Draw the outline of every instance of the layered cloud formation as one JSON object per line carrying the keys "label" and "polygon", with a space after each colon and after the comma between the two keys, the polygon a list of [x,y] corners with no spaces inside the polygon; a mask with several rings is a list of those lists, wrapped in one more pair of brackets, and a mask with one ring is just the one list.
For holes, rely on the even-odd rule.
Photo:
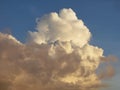
{"label": "layered cloud formation", "polygon": [[103,49],[100,48],[95,46],[90,45],[89,42],[91,35],[90,31],[89,30],[84,24],[82,20],[78,19],[75,13],[72,9],[63,9],[58,13],[54,12],[43,16],[42,18],[37,18],[37,22],[36,31],[34,32],[29,31],[29,40],[30,41],[25,44],[24,44],[20,42],[11,35],[0,33],[0,90],[89,90],[93,90],[97,88],[97,87],[101,87],[102,85],[100,78],[95,73],[101,61],[101,59],[105,58],[103,55]]}

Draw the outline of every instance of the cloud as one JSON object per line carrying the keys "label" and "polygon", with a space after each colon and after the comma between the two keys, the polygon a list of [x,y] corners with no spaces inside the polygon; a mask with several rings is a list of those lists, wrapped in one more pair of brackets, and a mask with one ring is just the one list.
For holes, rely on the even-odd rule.
{"label": "cloud", "polygon": [[88,29],[84,24],[82,20],[78,19],[75,13],[72,9],[62,9],[59,13],[58,15],[56,12],[54,12],[44,16],[41,18],[37,18],[36,23],[37,21],[37,28],[36,26],[37,32],[31,32],[31,31],[29,32],[31,36],[31,39],[33,39],[33,41],[39,44],[44,43],[51,43],[56,41],[69,42],[70,42],[75,45],[83,47],[81,46],[83,46],[90,40],[91,34]]}
{"label": "cloud", "polygon": [[33,32],[29,31],[29,42],[26,42],[26,44],[22,43],[12,36],[12,35],[0,33],[0,90],[54,90],[89,90],[95,90],[100,87],[101,87],[105,86],[101,83],[101,81],[98,75],[97,77],[96,71],[103,57],[105,58],[105,56],[103,56],[103,49],[95,46],[90,45],[89,42],[91,35],[90,31],[89,30],[84,24],[82,20],[78,19],[75,13],[72,9],[62,9],[58,14],[54,12],[44,16],[41,18],[37,18],[37,25],[36,30],[38,31]]}
{"label": "cloud", "polygon": [[104,79],[102,78],[107,79],[108,79],[114,76],[115,74],[115,70],[111,65],[107,65],[109,66],[104,67],[104,70],[101,70],[99,73],[98,77],[101,79]]}

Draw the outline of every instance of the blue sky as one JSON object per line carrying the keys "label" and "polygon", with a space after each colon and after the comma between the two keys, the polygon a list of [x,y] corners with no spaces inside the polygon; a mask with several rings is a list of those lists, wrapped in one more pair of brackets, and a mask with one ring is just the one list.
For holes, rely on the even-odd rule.
{"label": "blue sky", "polygon": [[[1,32],[5,30],[11,30],[12,34],[19,40],[22,42],[25,42],[28,31],[32,31],[36,30],[34,29],[36,24],[35,21],[37,17],[40,17],[44,15],[45,14],[52,12],[59,12],[60,9],[65,8],[72,8],[76,13],[79,19],[82,19],[87,27],[89,28],[91,33],[92,33],[91,44],[101,47],[105,50],[104,53],[106,55],[114,55],[120,58],[120,52],[119,54],[120,48],[120,4],[120,0],[75,0],[54,0],[56,1],[48,0],[0,0],[0,32]],[[120,87],[119,85],[120,81],[120,75],[119,64],[120,66],[119,59],[116,65],[115,63],[116,67],[117,73],[115,77],[113,79],[109,80],[108,81],[113,83],[112,89],[119,90],[118,87]]]}

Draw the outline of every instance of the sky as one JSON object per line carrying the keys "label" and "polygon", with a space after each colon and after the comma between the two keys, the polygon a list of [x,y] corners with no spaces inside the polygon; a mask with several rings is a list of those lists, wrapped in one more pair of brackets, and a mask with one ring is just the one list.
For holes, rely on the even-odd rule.
{"label": "sky", "polygon": [[80,19],[81,19],[87,27],[91,33],[92,35],[90,42],[90,44],[100,47],[104,50],[104,54],[105,56],[112,55],[117,57],[118,59],[117,63],[114,63],[114,66],[116,70],[116,73],[114,77],[109,79],[104,80],[105,82],[110,83],[110,87],[109,88],[105,88],[105,90],[119,90],[120,86],[119,87],[120,79],[120,72],[119,67],[120,63],[119,61],[120,55],[119,50],[120,52],[120,41],[119,43],[120,34],[119,36],[120,30],[120,1],[118,0],[75,0],[58,0],[54,1],[48,0],[18,0],[20,1],[14,0],[0,0],[0,32],[9,32],[18,40],[23,43],[24,43],[27,41],[28,33],[29,31],[34,32],[35,32],[36,25],[37,25],[40,23],[36,21],[36,19],[41,17],[52,12],[57,12],[58,14],[60,10],[64,8],[71,8],[76,14],[79,20]]}

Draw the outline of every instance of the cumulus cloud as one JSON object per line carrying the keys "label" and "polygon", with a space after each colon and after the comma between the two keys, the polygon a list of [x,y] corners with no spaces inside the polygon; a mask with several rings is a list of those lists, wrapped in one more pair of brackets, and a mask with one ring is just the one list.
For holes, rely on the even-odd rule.
{"label": "cumulus cloud", "polygon": [[35,42],[39,44],[44,43],[51,43],[57,41],[66,42],[70,42],[70,43],[75,45],[77,46],[81,46],[81,47],[85,45],[90,40],[91,34],[88,29],[84,24],[82,20],[78,19],[75,13],[72,9],[62,9],[59,13],[58,15],[56,12],[54,12],[44,16],[41,18],[37,18],[37,28],[36,26],[37,32],[30,32],[31,37],[33,40]]}
{"label": "cumulus cloud", "polygon": [[[90,45],[89,42],[91,35],[90,31],[89,30],[84,24],[82,20],[78,19],[75,13],[72,9],[63,9],[58,13],[54,12],[46,15],[40,18],[37,18],[37,22],[36,31],[33,32],[29,31],[29,40],[26,44],[22,43],[12,36],[12,35],[0,33],[0,90],[71,90],[89,90],[95,90],[99,87],[103,87],[99,76],[97,76],[96,71],[100,63],[102,58],[106,58],[103,54],[103,49],[95,46]],[[108,72],[112,75],[112,69],[111,67],[111,72]]]}

